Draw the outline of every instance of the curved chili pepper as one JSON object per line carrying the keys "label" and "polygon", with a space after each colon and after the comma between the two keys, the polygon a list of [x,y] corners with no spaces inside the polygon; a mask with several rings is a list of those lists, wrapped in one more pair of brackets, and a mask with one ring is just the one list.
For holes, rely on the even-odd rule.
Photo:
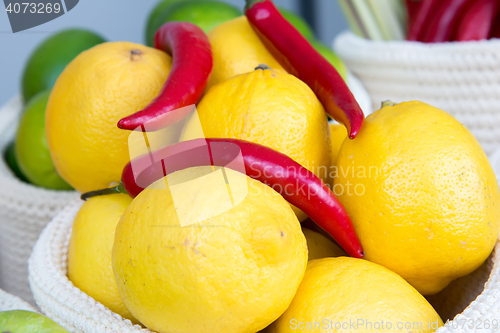
{"label": "curved chili pepper", "polygon": [[287,71],[307,84],[314,92],[323,105],[329,116],[346,126],[351,140],[359,133],[363,123],[364,115],[356,100],[343,79],[333,66],[320,54],[310,44],[280,13],[270,0],[246,0],[245,14],[257,34],[268,50]]}
{"label": "curved chili pepper", "polygon": [[462,18],[458,25],[455,38],[456,41],[466,41],[487,39],[492,29],[493,22],[497,13],[499,4],[497,0],[476,0],[466,7]]}
{"label": "curved chili pepper", "polygon": [[421,35],[427,20],[436,4],[439,0],[423,0],[419,1],[415,0],[406,0],[409,21],[408,25],[408,29],[407,40],[412,41],[418,41]]}
{"label": "curved chili pepper", "polygon": [[189,114],[189,112],[171,112],[186,106],[198,103],[201,98],[209,79],[213,65],[211,46],[205,33],[196,25],[186,22],[168,22],[160,27],[155,35],[155,48],[162,50],[172,55],[173,59],[172,68],[161,92],[151,103],[142,110],[122,119],[118,123],[118,127],[122,129],[133,130],[147,122],[147,127],[142,131],[155,131],[173,124],[181,120]]}
{"label": "curved chili pepper", "polygon": [[440,0],[433,10],[433,14],[427,22],[427,27],[420,40],[427,43],[433,43],[450,41],[452,36],[455,25],[459,18],[459,14],[468,1],[476,1],[474,0]]}
{"label": "curved chili pepper", "polygon": [[[190,140],[167,146],[150,154],[143,155],[133,160],[126,165],[122,173],[122,185],[113,188],[91,192],[81,195],[84,200],[95,195],[110,193],[115,193],[125,190],[130,196],[135,197],[147,186],[173,172],[195,166],[214,166],[225,167],[238,171],[271,187],[283,196],[288,202],[297,207],[307,214],[311,219],[332,236],[349,255],[359,258],[364,256],[361,244],[356,234],[348,213],[329,188],[314,174],[286,155],[262,145],[238,139],[215,139]],[[234,163],[239,157],[243,163]]]}

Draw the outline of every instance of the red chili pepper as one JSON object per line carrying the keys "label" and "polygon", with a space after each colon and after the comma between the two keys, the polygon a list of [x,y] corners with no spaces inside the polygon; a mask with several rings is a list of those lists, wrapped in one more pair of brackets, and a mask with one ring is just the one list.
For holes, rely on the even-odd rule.
{"label": "red chili pepper", "polygon": [[269,51],[286,70],[307,84],[315,93],[329,115],[336,120],[346,126],[351,140],[359,133],[363,123],[364,115],[353,95],[342,78],[333,66],[320,54],[310,44],[280,13],[270,0],[246,0],[246,8],[245,13],[253,28]]}
{"label": "red chili pepper", "polygon": [[458,26],[454,40],[459,41],[466,41],[488,39],[499,5],[498,0],[476,0],[464,8],[464,14],[458,24]]}
{"label": "red chili pepper", "polygon": [[161,26],[155,34],[155,48],[162,50],[172,55],[173,59],[172,68],[167,80],[159,96],[142,110],[122,119],[118,123],[118,128],[133,130],[146,123],[148,128],[143,128],[143,131],[155,131],[173,124],[181,120],[190,113],[188,109],[184,112],[171,112],[186,106],[198,103],[201,98],[209,79],[213,65],[211,46],[205,33],[196,25],[186,22],[170,22]]}
{"label": "red chili pepper", "polygon": [[451,41],[454,27],[459,18],[459,14],[468,1],[477,1],[475,0],[440,0],[433,10],[433,14],[427,22],[427,27],[423,33],[422,37],[420,40],[427,43],[436,43],[440,42]]}
{"label": "red chili pepper", "polygon": [[409,21],[408,28],[407,40],[412,41],[418,41],[421,35],[423,30],[426,23],[426,19],[429,17],[432,10],[435,7],[438,0],[406,0]]}
{"label": "red chili pepper", "polygon": [[[322,228],[331,235],[349,255],[359,258],[363,257],[364,253],[349,216],[345,209],[332,192],[317,176],[286,155],[262,145],[238,139],[196,139],[167,146],[152,153],[140,156],[127,164],[122,172],[122,184],[113,188],[86,193],[81,196],[85,200],[92,196],[126,191],[130,196],[135,197],[147,186],[173,172],[195,166],[214,166],[225,167],[238,171],[271,187],[283,196],[287,201],[300,209]],[[243,163],[234,163],[240,158]]]}

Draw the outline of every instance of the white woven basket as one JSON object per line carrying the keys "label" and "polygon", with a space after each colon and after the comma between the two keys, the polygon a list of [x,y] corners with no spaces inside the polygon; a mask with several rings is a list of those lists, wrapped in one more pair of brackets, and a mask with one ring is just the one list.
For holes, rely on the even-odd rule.
{"label": "white woven basket", "polygon": [[[38,305],[44,314],[72,332],[99,333],[108,333],[151,332],[133,324],[114,313],[75,287],[67,278],[67,256],[69,240],[73,221],[83,202],[76,201],[69,205],[51,221],[41,235],[35,246],[29,262],[29,279],[32,291]],[[500,246],[498,242],[494,252],[482,266],[474,272],[453,282],[439,294],[427,298],[440,314],[444,320],[450,319],[448,326],[439,329],[437,333],[466,332],[477,332],[464,325],[464,319],[468,325],[470,320],[480,320],[484,323],[486,319],[500,321]],[[491,161],[496,166],[495,173],[500,176],[500,152],[498,152],[499,161]],[[496,332],[493,329],[489,330],[484,329],[480,332]],[[458,329],[464,326],[464,330]]]}
{"label": "white woven basket", "polygon": [[34,248],[29,261],[29,279],[31,288],[37,304],[44,314],[71,332],[92,333],[127,333],[138,332],[145,333],[151,331],[132,324],[130,321],[111,311],[74,286],[67,277],[67,254],[72,225],[75,217],[83,202],[79,200],[70,204],[53,219],[42,233]]}
{"label": "white woven basket", "polygon": [[[66,205],[78,195],[75,191],[58,191],[48,190],[25,183],[16,178],[2,157],[0,159],[0,288],[10,293],[18,296],[33,304],[34,300],[29,289],[28,278],[28,261],[32,248],[41,232],[48,222]],[[14,138],[19,118],[22,111],[22,101],[20,97],[16,97],[0,109],[0,153],[4,151],[6,147]]]}
{"label": "white woven basket", "polygon": [[500,147],[500,39],[483,41],[430,44],[402,41],[373,41],[361,38],[350,32],[346,32],[339,35],[334,42],[334,48],[350,69],[362,82],[370,94],[374,110],[380,108],[381,101],[389,99],[398,102],[413,100],[420,100],[442,109],[453,115],[472,132],[488,155]]}
{"label": "white woven basket", "polygon": [[19,310],[24,310],[36,312],[36,310],[29,304],[18,297],[10,294],[0,289],[0,312],[2,311]]}

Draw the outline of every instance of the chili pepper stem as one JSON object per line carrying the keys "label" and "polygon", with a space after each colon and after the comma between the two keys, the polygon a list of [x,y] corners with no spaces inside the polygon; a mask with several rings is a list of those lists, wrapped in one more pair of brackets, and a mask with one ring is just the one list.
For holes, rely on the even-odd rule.
{"label": "chili pepper stem", "polygon": [[85,201],[92,197],[104,195],[122,193],[127,194],[127,193],[121,181],[120,184],[112,187],[110,187],[103,189],[92,191],[84,193],[80,196],[81,199]]}
{"label": "chili pepper stem", "polygon": [[259,2],[263,2],[265,0],[246,0],[246,4],[245,9],[247,9],[251,8],[254,4]]}

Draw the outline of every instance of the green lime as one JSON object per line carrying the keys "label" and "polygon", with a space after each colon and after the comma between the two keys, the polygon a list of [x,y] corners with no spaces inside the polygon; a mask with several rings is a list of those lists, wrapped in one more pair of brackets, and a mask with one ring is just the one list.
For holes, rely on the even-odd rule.
{"label": "green lime", "polygon": [[44,90],[52,88],[57,78],[69,62],[70,62],[81,52],[105,41],[102,37],[88,30],[76,29],[68,29],[60,32],[50,37],[41,43],[30,56],[24,70],[22,81],[22,93],[26,104],[34,95]]}
{"label": "green lime", "polygon": [[20,169],[16,159],[15,156],[15,143],[11,142],[7,147],[5,151],[4,152],[4,158],[7,164],[16,177],[25,182],[29,182]]}
{"label": "green lime", "polygon": [[[161,21],[162,14],[164,10],[174,4],[181,1],[187,1],[185,0],[163,0],[158,3],[152,10],[149,15],[147,21],[145,33],[145,40],[149,42],[149,36],[154,36],[157,29],[157,27],[161,26],[161,22],[158,26],[158,21]],[[152,43],[147,45],[152,46]]]}
{"label": "green lime", "polygon": [[45,112],[47,103],[50,95],[50,91],[46,90],[34,96],[27,104],[20,122],[16,137],[15,146],[15,156],[18,163],[19,167],[28,180],[35,185],[47,188],[62,190],[70,190],[71,188],[57,173],[51,158],[45,133]]}
{"label": "green lime", "polygon": [[311,45],[325,58],[333,65],[345,81],[347,82],[347,78],[348,70],[346,66],[339,56],[337,55],[327,46],[318,41],[310,41]]}
{"label": "green lime", "polygon": [[298,15],[290,11],[283,8],[278,8],[280,12],[284,17],[286,19],[307,39],[309,40],[313,40],[315,38],[314,33],[312,29],[304,19]]}
{"label": "green lime", "polygon": [[229,4],[223,2],[212,0],[191,0],[187,1],[178,1],[170,6],[167,7],[157,16],[155,21],[151,23],[151,27],[147,34],[147,45],[152,46],[155,32],[162,25],[167,22],[174,21],[182,21],[192,23],[198,26],[206,33],[207,33],[215,27],[224,22],[242,15],[242,12],[237,8]]}

